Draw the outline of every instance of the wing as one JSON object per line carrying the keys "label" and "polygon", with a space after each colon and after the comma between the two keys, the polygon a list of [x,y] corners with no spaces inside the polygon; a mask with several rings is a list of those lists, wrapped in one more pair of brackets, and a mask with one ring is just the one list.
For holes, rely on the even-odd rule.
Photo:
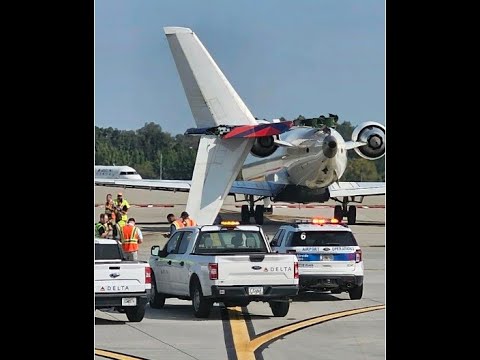
{"label": "wing", "polygon": [[[151,190],[169,191],[176,192],[189,192],[192,185],[192,180],[127,180],[105,179],[95,179],[95,185],[99,186],[103,186],[127,188]],[[248,195],[274,197],[284,188],[284,185],[265,181],[233,181],[233,183],[228,194],[229,195]]]}
{"label": "wing", "polygon": [[189,192],[191,187],[191,180],[155,180],[143,179],[139,180],[117,179],[99,179],[95,178],[95,185],[100,186],[118,187],[125,188],[142,189],[151,190],[174,191],[174,192],[178,191]]}
{"label": "wing", "polygon": [[349,196],[363,196],[380,195],[384,195],[386,190],[385,186],[385,182],[338,182],[329,186],[330,198]]}

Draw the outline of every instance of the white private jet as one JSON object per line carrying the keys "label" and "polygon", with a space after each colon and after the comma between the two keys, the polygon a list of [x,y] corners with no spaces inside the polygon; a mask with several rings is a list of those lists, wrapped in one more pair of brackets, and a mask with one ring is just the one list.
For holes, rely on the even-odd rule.
{"label": "white private jet", "polygon": [[[95,179],[95,185],[174,191],[190,191],[186,209],[199,224],[212,224],[227,195],[244,195],[249,204],[241,207],[242,222],[249,222],[252,215],[258,224],[263,224],[263,215],[271,200],[300,203],[323,202],[332,199],[342,204],[335,206],[334,217],[341,219],[346,216],[350,225],[356,223],[356,207],[349,202],[361,202],[364,196],[385,194],[385,182],[338,182],[347,167],[347,150],[354,149],[361,157],[371,160],[381,158],[385,152],[385,126],[376,122],[366,122],[359,125],[353,131],[351,141],[345,141],[335,129],[327,126],[314,127],[291,121],[272,121],[256,120],[193,31],[188,28],[166,26],[164,30],[197,127],[187,130],[186,134],[201,135],[192,180],[165,180]],[[235,181],[240,171],[244,181]],[[261,199],[266,205],[255,205]]]}

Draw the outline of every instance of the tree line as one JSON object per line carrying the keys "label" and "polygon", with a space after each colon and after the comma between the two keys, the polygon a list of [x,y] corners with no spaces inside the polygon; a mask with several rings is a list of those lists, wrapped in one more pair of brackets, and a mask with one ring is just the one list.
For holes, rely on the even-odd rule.
{"label": "tree line", "polygon": [[[151,122],[136,130],[121,130],[111,127],[105,128],[95,127],[95,165],[127,165],[133,167],[145,179],[172,179],[187,180],[192,178],[193,170],[199,141],[199,137],[179,134],[173,136],[169,133],[163,131],[160,125]],[[361,158],[353,151],[349,151],[347,168],[341,180],[346,181],[383,181],[385,177],[385,171],[384,158],[372,161]],[[354,128],[349,121],[336,124],[336,130],[348,141]],[[300,115],[296,120],[306,119]]]}

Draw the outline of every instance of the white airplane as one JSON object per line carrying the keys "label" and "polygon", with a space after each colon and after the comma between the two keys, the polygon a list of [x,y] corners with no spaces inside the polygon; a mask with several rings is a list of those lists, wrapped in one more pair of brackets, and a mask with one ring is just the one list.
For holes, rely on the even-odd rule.
{"label": "white airplane", "polygon": [[126,179],[141,180],[142,178],[140,174],[138,174],[136,170],[128,166],[113,166],[95,165],[95,179]]}
{"label": "white airplane", "polygon": [[[192,180],[161,180],[95,179],[95,185],[174,191],[190,191],[186,210],[200,224],[212,224],[227,195],[244,195],[249,204],[241,207],[242,222],[249,222],[252,215],[258,224],[263,224],[263,215],[271,200],[300,203],[323,202],[332,199],[342,204],[335,206],[334,217],[341,219],[346,216],[350,225],[356,223],[356,207],[349,202],[362,202],[364,196],[385,194],[385,182],[338,182],[347,167],[347,150],[354,149],[361,157],[371,160],[381,158],[385,152],[385,128],[382,124],[370,121],[358,125],[353,131],[351,141],[345,141],[335,129],[327,126],[313,127],[300,123],[256,120],[193,31],[188,28],[166,26],[164,30],[197,127],[187,130],[186,134],[201,135]],[[244,181],[235,181],[240,171]],[[264,201],[264,205],[254,205],[259,201]]]}

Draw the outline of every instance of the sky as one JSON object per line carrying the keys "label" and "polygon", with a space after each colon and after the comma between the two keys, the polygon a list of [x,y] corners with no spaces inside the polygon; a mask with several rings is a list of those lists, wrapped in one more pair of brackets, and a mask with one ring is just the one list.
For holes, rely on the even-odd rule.
{"label": "sky", "polygon": [[163,130],[175,134],[183,133],[187,128],[196,127],[163,30],[165,26],[189,27],[195,32],[239,95],[255,117],[269,119],[284,117],[290,120],[299,116],[316,117],[330,113],[337,114],[340,122],[348,121],[355,125],[365,121],[377,121],[385,125],[385,0],[249,0],[235,1],[213,0],[95,0],[95,126],[134,130],[150,122],[158,123]]}

